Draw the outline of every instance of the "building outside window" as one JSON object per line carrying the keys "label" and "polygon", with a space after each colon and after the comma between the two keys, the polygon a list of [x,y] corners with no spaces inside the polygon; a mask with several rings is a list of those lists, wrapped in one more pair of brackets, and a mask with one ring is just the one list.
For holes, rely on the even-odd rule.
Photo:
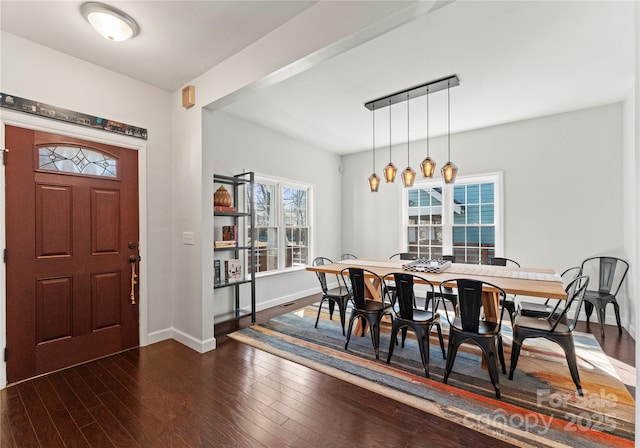
{"label": "building outside window", "polygon": [[444,255],[455,255],[457,263],[488,264],[488,259],[502,253],[501,191],[502,179],[501,173],[467,178],[459,177],[453,185],[445,185],[440,181],[417,182],[412,188],[403,190],[404,225],[403,246],[420,257],[435,259],[440,258]]}
{"label": "building outside window", "polygon": [[310,251],[310,234],[312,226],[310,208],[311,189],[310,185],[292,181],[263,178],[257,177],[254,186],[254,192],[256,223],[254,236],[256,248],[256,273],[275,272],[304,267],[308,264]]}

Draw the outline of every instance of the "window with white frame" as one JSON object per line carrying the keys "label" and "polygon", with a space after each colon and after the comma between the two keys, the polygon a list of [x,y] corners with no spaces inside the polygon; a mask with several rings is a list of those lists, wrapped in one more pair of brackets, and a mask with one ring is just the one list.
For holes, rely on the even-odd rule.
{"label": "window with white frame", "polygon": [[502,253],[501,196],[502,174],[492,174],[470,178],[457,178],[454,185],[445,185],[440,181],[432,181],[416,182],[413,187],[404,190],[404,235],[403,242],[408,251],[416,254],[420,257],[435,259],[440,258],[444,255],[454,255],[459,263],[487,264],[489,258]]}
{"label": "window with white frame", "polygon": [[283,271],[299,267],[304,267],[308,264],[310,251],[310,233],[312,228],[310,202],[312,188],[311,185],[291,181],[262,178],[256,178],[254,186],[254,206],[256,217],[256,223],[254,231],[256,266],[256,273]]}

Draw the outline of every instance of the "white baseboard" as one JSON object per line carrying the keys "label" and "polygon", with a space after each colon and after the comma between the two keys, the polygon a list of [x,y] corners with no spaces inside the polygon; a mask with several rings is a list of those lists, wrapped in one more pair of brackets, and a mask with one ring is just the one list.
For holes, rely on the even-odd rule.
{"label": "white baseboard", "polygon": [[216,339],[214,338],[204,341],[197,339],[190,335],[172,327],[166,329],[154,332],[149,334],[147,339],[148,345],[157,342],[169,339],[173,339],[190,348],[200,353],[204,353],[216,349]]}
{"label": "white baseboard", "polygon": [[303,291],[299,291],[293,294],[272,299],[268,301],[263,302],[256,304],[256,311],[260,311],[294,301],[312,295],[317,294],[321,292],[319,286],[317,288],[313,288]]}

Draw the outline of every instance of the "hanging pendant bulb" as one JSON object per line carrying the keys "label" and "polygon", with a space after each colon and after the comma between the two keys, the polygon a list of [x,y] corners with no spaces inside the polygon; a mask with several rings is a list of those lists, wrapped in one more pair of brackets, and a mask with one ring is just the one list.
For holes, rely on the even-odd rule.
{"label": "hanging pendant bulb", "polygon": [[389,100],[389,158],[389,162],[384,169],[384,175],[387,183],[393,183],[395,180],[397,169],[391,160],[391,147],[392,149],[391,142],[391,100]]}
{"label": "hanging pendant bulb", "polygon": [[368,180],[371,192],[378,192],[380,182],[380,178],[377,175],[375,171],[375,106],[372,110],[373,132],[372,144],[373,166],[373,173],[369,176]]}
{"label": "hanging pendant bulb", "polygon": [[413,184],[415,179],[415,172],[410,166],[410,131],[409,133],[410,126],[409,103],[409,94],[407,94],[407,167],[402,173],[402,178],[405,188],[408,188],[414,185]]}
{"label": "hanging pendant bulb", "polygon": [[420,165],[422,173],[424,178],[432,178],[436,168],[436,163],[429,155],[429,147],[430,143],[429,138],[429,90],[427,87],[426,100],[427,105],[426,116],[426,135],[427,155]]}
{"label": "hanging pendant bulb", "polygon": [[442,167],[441,171],[445,184],[450,184],[454,183],[455,179],[458,169],[456,165],[451,162],[450,151],[451,147],[450,142],[451,135],[450,137],[450,83],[448,80],[447,84],[448,106],[448,162]]}

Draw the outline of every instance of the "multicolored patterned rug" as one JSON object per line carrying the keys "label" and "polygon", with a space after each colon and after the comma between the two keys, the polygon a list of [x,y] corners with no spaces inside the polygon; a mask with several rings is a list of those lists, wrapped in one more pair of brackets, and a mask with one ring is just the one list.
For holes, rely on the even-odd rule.
{"label": "multicolored patterned rug", "polygon": [[[497,400],[487,372],[481,366],[481,352],[474,344],[464,344],[458,352],[448,384],[442,384],[445,363],[434,333],[431,340],[430,379],[425,378],[416,341],[410,331],[404,348],[396,345],[390,365],[385,363],[390,340],[388,326],[382,330],[380,360],[376,360],[369,336],[352,336],[348,351],[344,351],[344,338],[336,315],[332,321],[323,312],[318,327],[314,328],[317,304],[275,318],[268,322],[232,333],[231,338],[333,376],[422,410],[521,446],[540,447],[562,447],[632,446],[635,435],[635,402],[592,334],[575,333],[574,337],[584,397],[577,396],[561,347],[544,339],[525,340],[513,381],[501,373],[500,382],[502,400]],[[511,340],[510,325],[502,325],[507,372],[509,368]],[[447,322],[444,318],[443,333],[448,334]]]}

